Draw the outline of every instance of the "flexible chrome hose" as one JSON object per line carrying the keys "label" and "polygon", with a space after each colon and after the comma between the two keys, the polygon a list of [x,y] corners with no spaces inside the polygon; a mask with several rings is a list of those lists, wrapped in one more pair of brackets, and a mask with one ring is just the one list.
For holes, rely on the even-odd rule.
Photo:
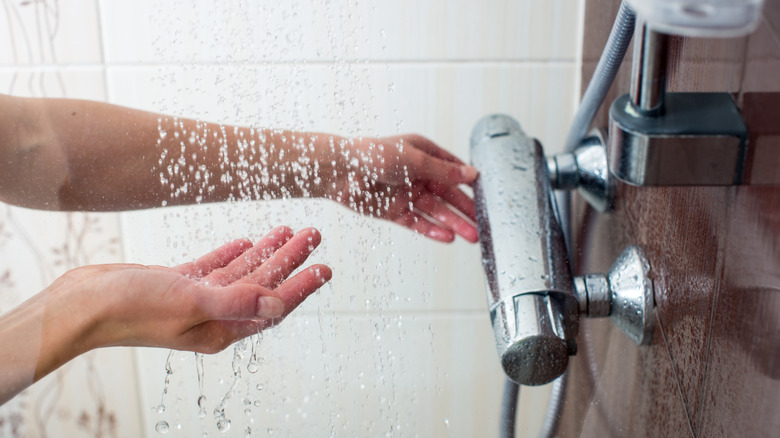
{"label": "flexible chrome hose", "polygon": [[506,378],[504,388],[499,437],[502,438],[513,438],[515,435],[516,409],[518,404],[520,389],[519,385],[508,378]]}
{"label": "flexible chrome hose", "polygon": [[[635,15],[624,0],[618,12],[605,47],[575,115],[565,145],[565,150],[571,152],[578,146],[586,134],[605,98],[618,72],[634,32]],[[552,437],[556,434],[564,401],[568,373],[567,371],[552,383],[550,399],[541,431],[539,437]],[[516,412],[519,395],[519,386],[507,378],[504,388],[500,424],[500,438],[514,438]],[[567,244],[571,250],[569,241],[570,235],[570,197],[567,192],[563,197],[563,204],[559,205],[562,227],[567,238]]]}
{"label": "flexible chrome hose", "polygon": [[568,379],[568,371],[566,371],[552,383],[550,398],[542,427],[539,437],[555,437],[560,420],[563,403],[565,396],[565,392]]}
{"label": "flexible chrome hose", "polygon": [[618,12],[607,42],[591,79],[582,98],[580,105],[574,117],[565,145],[566,151],[573,151],[585,136],[598,110],[601,106],[618,72],[633,35],[635,24],[635,15],[624,0]]}

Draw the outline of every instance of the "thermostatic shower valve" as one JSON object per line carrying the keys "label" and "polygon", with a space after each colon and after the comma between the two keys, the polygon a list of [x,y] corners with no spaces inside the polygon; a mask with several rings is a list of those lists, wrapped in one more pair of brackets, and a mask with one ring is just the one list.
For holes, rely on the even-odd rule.
{"label": "thermostatic shower valve", "polygon": [[640,248],[630,247],[619,258],[608,274],[573,278],[555,204],[552,179],[557,180],[555,186],[572,188],[588,182],[586,192],[600,201],[601,206],[606,209],[611,191],[607,180],[597,181],[599,176],[608,177],[603,144],[586,144],[586,150],[548,160],[543,154],[542,146],[535,140],[525,135],[517,122],[509,116],[493,115],[482,119],[474,129],[471,140],[471,158],[480,175],[475,184],[475,199],[489,310],[502,367],[509,378],[522,385],[541,385],[554,380],[567,369],[569,355],[577,354],[576,340],[580,316],[609,317],[637,344],[649,342],[652,326],[652,282],[649,276],[650,267]]}

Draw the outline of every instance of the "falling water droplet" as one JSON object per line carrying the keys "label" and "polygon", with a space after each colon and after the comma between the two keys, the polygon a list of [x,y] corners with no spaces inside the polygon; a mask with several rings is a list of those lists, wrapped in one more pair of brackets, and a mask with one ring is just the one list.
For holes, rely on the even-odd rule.
{"label": "falling water droplet", "polygon": [[165,434],[169,432],[169,424],[165,421],[160,421],[155,425],[155,429],[158,433]]}
{"label": "falling water droplet", "polygon": [[217,427],[219,431],[224,433],[228,431],[230,429],[231,425],[231,421],[223,416],[217,422]]}
{"label": "falling water droplet", "polygon": [[204,418],[207,414],[205,406],[206,398],[203,394],[198,399],[199,412],[198,415],[199,418]]}

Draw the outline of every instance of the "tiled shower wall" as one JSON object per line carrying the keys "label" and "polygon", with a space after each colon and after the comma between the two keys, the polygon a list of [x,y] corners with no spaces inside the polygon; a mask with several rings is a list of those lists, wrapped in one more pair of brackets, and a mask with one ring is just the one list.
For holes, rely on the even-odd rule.
{"label": "tiled shower wall", "polygon": [[[489,436],[497,433],[502,381],[487,311],[478,247],[461,241],[448,245],[428,241],[394,225],[363,218],[330,203],[313,200],[282,200],[148,210],[120,214],[41,213],[3,205],[0,225],[0,311],[5,311],[44,287],[65,270],[84,264],[122,261],[170,265],[186,261],[230,239],[244,236],[256,238],[280,223],[293,227],[318,226],[325,239],[312,260],[331,265],[335,278],[277,328],[213,357],[197,358],[191,353],[138,349],[105,349],[81,357],[0,409],[0,436],[122,436],[158,436],[167,423],[168,435],[185,436],[451,436]],[[467,160],[469,132],[479,118],[495,111],[512,115],[552,153],[560,148],[576,104],[582,6],[580,0],[536,1],[266,1],[67,1],[4,1],[0,19],[0,89],[9,94],[92,99],[164,113],[235,124],[322,131],[348,135],[391,135],[407,132],[422,133]],[[519,423],[520,436],[536,436],[546,402],[547,388],[523,389]],[[221,408],[230,422],[229,431],[218,431]],[[260,359],[256,371],[252,363],[253,350]]]}

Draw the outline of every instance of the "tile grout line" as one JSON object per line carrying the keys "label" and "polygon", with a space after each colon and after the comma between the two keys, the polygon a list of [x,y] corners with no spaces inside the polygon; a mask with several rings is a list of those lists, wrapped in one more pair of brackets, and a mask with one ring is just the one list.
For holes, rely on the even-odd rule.
{"label": "tile grout line", "polygon": [[384,67],[435,66],[472,66],[476,65],[495,66],[560,67],[577,67],[577,60],[498,60],[482,59],[442,60],[432,59],[430,60],[395,60],[357,61],[338,62],[331,60],[322,60],[314,61],[308,60],[233,62],[196,61],[184,60],[177,62],[173,61],[133,63],[129,62],[99,63],[70,63],[54,64],[0,65],[0,70],[48,70],[63,69],[67,70],[109,68],[129,68],[140,69],[153,67],[160,68],[226,67],[230,68],[249,67],[285,67],[289,66],[302,67],[318,67],[335,65]]}
{"label": "tile grout line", "polygon": [[335,310],[325,315],[325,311],[320,310],[304,311],[296,312],[297,315],[337,316],[364,317],[371,318],[378,316],[384,318],[390,317],[405,316],[417,317],[421,316],[444,317],[480,317],[485,316],[487,322],[487,309],[419,309],[397,310],[375,310],[365,311],[343,310]]}
{"label": "tile grout line", "polygon": [[669,358],[669,362],[672,368],[679,396],[683,404],[688,422],[690,436],[695,438],[696,436],[693,427],[692,418],[688,408],[688,406],[679,376],[675,360],[670,348],[668,339],[665,332],[664,327],[659,314],[655,311],[655,318],[658,324],[664,343],[665,349]]}
{"label": "tile grout line", "polygon": [[[708,406],[705,401],[704,396],[711,380],[709,373],[710,355],[712,347],[713,331],[715,326],[716,310],[720,295],[720,290],[724,280],[725,270],[724,253],[728,239],[728,228],[726,232],[722,233],[718,245],[721,250],[717,252],[716,271],[718,273],[716,283],[713,288],[714,293],[705,343],[703,379],[700,396],[701,404],[697,413],[697,424],[701,425],[706,407]],[[729,202],[724,216],[724,223],[729,218],[736,199],[736,189],[732,187],[729,191]],[[696,437],[700,436],[701,426],[697,432]]]}

